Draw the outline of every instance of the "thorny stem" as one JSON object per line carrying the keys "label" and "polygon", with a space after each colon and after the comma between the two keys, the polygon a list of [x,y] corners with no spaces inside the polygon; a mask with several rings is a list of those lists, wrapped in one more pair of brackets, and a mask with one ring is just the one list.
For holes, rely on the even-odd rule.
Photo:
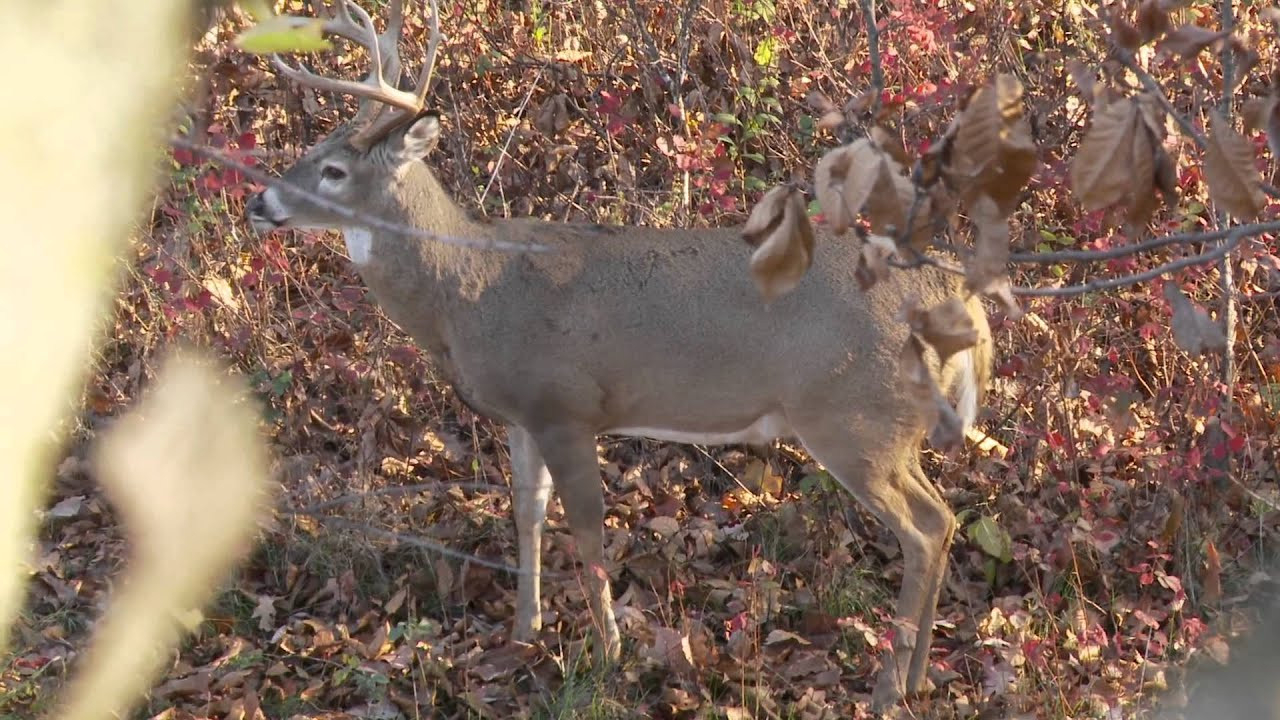
{"label": "thorny stem", "polygon": [[286,188],[291,192],[324,209],[354,223],[360,223],[375,229],[431,241],[478,249],[526,252],[542,252],[550,250],[546,246],[534,243],[527,244],[498,240],[480,240],[439,235],[418,228],[389,221],[366,212],[340,204],[279,178],[274,178],[262,171],[241,162],[210,146],[195,143],[181,136],[171,136],[169,140],[171,145],[182,148],[236,170],[253,181],[263,185],[273,185]]}

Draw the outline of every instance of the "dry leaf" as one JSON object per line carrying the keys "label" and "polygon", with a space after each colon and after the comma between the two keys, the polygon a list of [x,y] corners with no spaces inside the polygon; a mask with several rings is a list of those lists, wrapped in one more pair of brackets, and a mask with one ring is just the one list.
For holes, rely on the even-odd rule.
{"label": "dry leaf", "polygon": [[838,111],[825,113],[821,116],[816,123],[819,128],[830,131],[837,129],[846,121],[844,114]]}
{"label": "dry leaf", "polygon": [[1007,277],[1007,266],[1009,255],[1009,234],[1008,221],[992,199],[986,196],[979,196],[969,207],[969,219],[975,233],[975,252],[966,265],[966,287],[974,292],[989,294],[1000,285],[999,280]]}
{"label": "dry leaf", "polygon": [[1162,36],[1170,26],[1168,11],[1163,5],[1162,0],[1142,0],[1137,10],[1137,27],[1141,43],[1145,44]]}
{"label": "dry leaf", "polygon": [[1100,209],[1118,202],[1128,194],[1131,183],[1129,164],[1133,154],[1134,136],[1139,113],[1136,104],[1130,100],[1111,104],[1095,112],[1092,127],[1083,140],[1075,157],[1072,161],[1069,173],[1072,187],[1085,210],[1090,211]]}
{"label": "dry leaf", "polygon": [[940,390],[925,359],[925,344],[913,333],[908,338],[903,350],[900,368],[902,382],[907,385],[908,394],[926,426],[931,428],[928,438],[931,446],[943,452],[962,445],[964,437],[963,422]]}
{"label": "dry leaf", "polygon": [[1157,43],[1156,48],[1158,52],[1176,55],[1188,60],[1198,54],[1214,42],[1226,36],[1226,32],[1216,31],[1194,25],[1183,25],[1168,33]]}
{"label": "dry leaf", "polygon": [[1029,124],[1023,114],[1023,87],[1013,75],[1000,74],[990,83],[978,89],[959,118],[955,147],[955,162],[950,174],[954,185],[961,188],[964,201],[969,202],[980,193],[990,196],[1006,215],[1015,208],[1020,193],[1036,169],[1037,155]]}
{"label": "dry leaf", "polygon": [[1246,222],[1255,219],[1265,206],[1265,196],[1260,187],[1260,177],[1254,165],[1254,155],[1251,144],[1233,128],[1230,122],[1215,109],[1211,114],[1210,131],[1204,157],[1204,175],[1209,187],[1211,199],[1238,220]]}
{"label": "dry leaf", "polygon": [[1155,160],[1156,148],[1161,147],[1157,139],[1153,136],[1149,122],[1138,122],[1133,138],[1131,166],[1131,185],[1128,197],[1129,203],[1126,218],[1131,225],[1138,228],[1145,227],[1156,207],[1155,191]]}
{"label": "dry leaf", "polygon": [[1067,63],[1067,69],[1072,80],[1085,98],[1086,102],[1093,103],[1096,93],[1097,80],[1094,70],[1078,59],[1072,58]]}
{"label": "dry leaf", "polygon": [[753,210],[742,232],[743,239],[756,248],[751,257],[750,268],[758,288],[768,302],[792,290],[802,279],[812,262],[814,243],[813,231],[800,193],[790,186],[779,186],[770,191]]}
{"label": "dry leaf", "polygon": [[899,139],[879,125],[871,126],[867,136],[877,148],[886,153],[896,162],[904,168],[911,164],[911,160]]}
{"label": "dry leaf", "polygon": [[841,235],[853,224],[857,210],[848,205],[845,199],[845,185],[847,176],[851,168],[854,154],[848,145],[829,152],[821,158],[815,169],[814,187],[817,198],[828,225],[834,234]]}
{"label": "dry leaf", "polygon": [[1222,568],[1220,556],[1215,544],[1210,539],[1206,546],[1206,566],[1202,584],[1203,590],[1201,599],[1204,604],[1215,607],[1221,603],[1222,597],[1222,585],[1221,578]]}
{"label": "dry leaf", "polygon": [[1164,295],[1169,302],[1173,310],[1171,326],[1175,342],[1179,347],[1191,355],[1197,356],[1207,351],[1220,351],[1226,348],[1226,338],[1220,326],[1210,319],[1206,311],[1189,300],[1174,282],[1165,282]]}
{"label": "dry leaf", "polygon": [[858,264],[855,270],[855,279],[864,292],[888,276],[890,270],[888,260],[896,255],[896,245],[892,239],[886,236],[872,234],[864,238],[860,251]]}
{"label": "dry leaf", "polygon": [[562,132],[568,127],[569,119],[568,98],[562,93],[548,99],[541,107],[534,120],[534,126],[547,137],[552,137]]}
{"label": "dry leaf", "polygon": [[1132,52],[1142,45],[1142,40],[1140,32],[1134,25],[1113,12],[1110,18],[1110,27],[1114,42],[1120,47]]}
{"label": "dry leaf", "polygon": [[1265,96],[1255,97],[1245,102],[1241,110],[1244,127],[1246,133],[1263,130],[1266,136],[1268,147],[1274,157],[1280,157],[1280,97],[1273,93]]}
{"label": "dry leaf", "polygon": [[913,296],[905,302],[905,314],[911,330],[937,353],[941,363],[945,364],[953,354],[974,346],[978,342],[979,336],[977,329],[963,299],[955,297],[927,309],[919,307],[919,297]]}

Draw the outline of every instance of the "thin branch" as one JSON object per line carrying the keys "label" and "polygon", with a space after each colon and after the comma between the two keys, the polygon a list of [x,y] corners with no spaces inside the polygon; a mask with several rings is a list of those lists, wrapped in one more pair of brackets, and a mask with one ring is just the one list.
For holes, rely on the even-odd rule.
{"label": "thin branch", "polygon": [[861,7],[867,38],[871,71],[871,87],[873,95],[873,100],[870,109],[872,113],[879,107],[885,84],[879,45],[879,33],[874,4],[874,0],[860,0]]}
{"label": "thin branch", "polygon": [[669,91],[679,92],[679,89],[674,87],[674,83],[671,77],[662,65],[660,52],[656,42],[648,29],[647,18],[634,0],[628,0],[628,4],[633,20],[645,42],[645,48],[656,71],[664,81],[664,83]]}
{"label": "thin branch", "polygon": [[286,188],[290,192],[303,198],[307,201],[356,224],[362,224],[374,229],[408,236],[424,240],[483,250],[497,250],[519,252],[539,252],[550,251],[547,246],[534,243],[518,243],[494,239],[481,240],[441,235],[410,226],[386,220],[375,215],[333,201],[280,178],[274,178],[262,171],[243,163],[212,147],[192,142],[182,136],[170,136],[170,144],[190,151],[224,166],[232,168],[259,184]]}
{"label": "thin branch", "polygon": [[1184,268],[1211,263],[1229,254],[1248,233],[1242,232],[1247,226],[1238,226],[1229,232],[1226,241],[1211,250],[1202,253],[1166,263],[1147,271],[1111,279],[1094,281],[1076,285],[1048,288],[1013,288],[1013,295],[1028,297],[1058,297],[1080,295],[1098,291],[1113,289],[1141,283]]}
{"label": "thin branch", "polygon": [[1017,264],[1051,264],[1071,262],[1097,262],[1130,256],[1169,245],[1202,242],[1222,239],[1237,231],[1243,233],[1242,237],[1257,235],[1270,232],[1280,232],[1280,220],[1271,222],[1240,225],[1233,228],[1191,233],[1181,233],[1158,237],[1134,244],[1115,247],[1104,250],[1073,250],[1046,252],[1027,252],[1013,253],[1010,257],[1010,262]]}
{"label": "thin branch", "polygon": [[[492,186],[499,174],[500,168],[507,157],[509,148],[519,127],[519,123],[515,123],[512,128],[502,148],[498,159],[483,192],[479,199],[479,203],[482,207]],[[546,65],[540,67],[523,100],[514,115],[517,119],[523,116],[525,110],[542,77]]]}
{"label": "thin branch", "polygon": [[[319,519],[322,523],[362,533],[386,541],[426,550],[440,555],[515,575],[535,575],[532,571],[496,561],[486,559],[473,554],[452,549],[442,544],[415,536],[384,530],[368,525],[333,516],[321,516]],[[538,574],[545,579],[552,579],[572,577],[565,573],[544,571]]]}

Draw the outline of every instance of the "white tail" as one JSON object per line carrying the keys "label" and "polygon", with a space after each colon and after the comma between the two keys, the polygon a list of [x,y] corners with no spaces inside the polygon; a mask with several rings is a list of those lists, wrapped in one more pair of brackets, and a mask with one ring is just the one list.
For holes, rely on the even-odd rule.
{"label": "white tail", "polygon": [[[412,334],[471,407],[507,424],[521,568],[513,637],[529,641],[541,627],[539,580],[541,535],[550,489],[556,488],[584,561],[592,611],[609,657],[621,650],[602,544],[604,507],[595,436],[622,433],[679,441],[754,442],[796,437],[851,493],[892,529],[902,546],[906,568],[896,614],[905,621],[878,682],[874,699],[882,706],[924,686],[930,634],[955,523],[954,516],[921,469],[918,447],[927,429],[899,380],[898,363],[908,330],[898,316],[904,298],[913,293],[927,306],[961,294],[960,279],[931,267],[897,273],[864,294],[854,283],[859,243],[821,239],[812,268],[791,293],[766,304],[746,271],[750,250],[735,230],[672,230],[473,218],[455,204],[423,161],[441,134],[436,117],[408,112],[394,123],[375,125],[369,103],[388,102],[389,93],[360,91],[366,102],[356,119],[334,132],[283,174],[285,182],[250,200],[246,210],[254,228],[341,228],[353,261],[389,317]],[[972,422],[990,361],[990,339],[984,314],[976,298],[966,306],[983,340],[936,372],[943,389],[959,397],[963,416]],[[452,238],[542,247],[546,252],[502,252],[421,240],[421,231]],[[335,202],[413,229],[414,234],[365,225],[326,208]],[[391,43],[339,26],[381,52],[382,63],[395,62]],[[390,75],[375,66],[371,77]]]}

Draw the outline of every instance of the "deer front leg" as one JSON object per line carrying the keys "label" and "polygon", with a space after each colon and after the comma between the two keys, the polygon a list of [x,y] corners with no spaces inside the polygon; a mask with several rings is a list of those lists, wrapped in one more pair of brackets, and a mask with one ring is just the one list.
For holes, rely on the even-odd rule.
{"label": "deer front leg", "polygon": [[512,489],[519,554],[520,575],[517,580],[516,614],[511,639],[526,642],[532,642],[541,628],[540,588],[541,542],[547,506],[552,485],[551,476],[535,443],[527,431],[515,424],[507,427],[512,469]]}
{"label": "deer front leg", "polygon": [[621,645],[619,633],[612,607],[612,597],[608,575],[604,562],[603,534],[604,502],[594,433],[574,428],[551,428],[533,434],[550,473],[583,562],[586,579],[585,583],[593,622],[601,640],[599,649],[605,660],[616,660],[620,654]]}

